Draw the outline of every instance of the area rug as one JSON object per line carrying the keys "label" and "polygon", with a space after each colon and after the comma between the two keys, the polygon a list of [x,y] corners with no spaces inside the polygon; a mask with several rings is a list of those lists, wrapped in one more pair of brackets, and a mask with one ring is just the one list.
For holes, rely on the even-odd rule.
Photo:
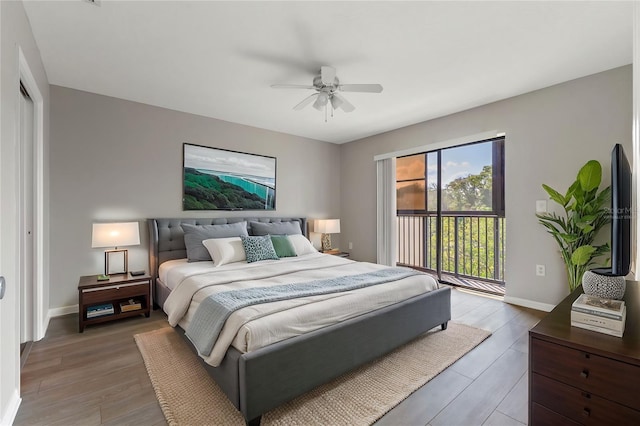
{"label": "area rug", "polygon": [[[488,331],[450,322],[446,331],[435,329],[385,356],[369,363],[305,394],[263,415],[261,425],[369,425],[373,423],[415,391],[480,343],[490,335]],[[180,336],[171,328],[163,328],[134,336],[144,361],[158,400],[169,425],[244,425],[244,419],[211,378]]]}

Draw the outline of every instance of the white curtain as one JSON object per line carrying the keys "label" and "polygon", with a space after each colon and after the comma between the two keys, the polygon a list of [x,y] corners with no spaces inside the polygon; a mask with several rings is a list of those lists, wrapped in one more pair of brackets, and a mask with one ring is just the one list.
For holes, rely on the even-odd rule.
{"label": "white curtain", "polygon": [[396,203],[396,162],[395,158],[380,159],[376,161],[377,183],[377,263],[395,267],[397,258],[397,234]]}

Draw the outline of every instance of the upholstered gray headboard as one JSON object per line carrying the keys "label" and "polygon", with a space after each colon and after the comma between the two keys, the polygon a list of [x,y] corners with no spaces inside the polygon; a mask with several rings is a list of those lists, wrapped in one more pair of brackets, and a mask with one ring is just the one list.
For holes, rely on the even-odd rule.
{"label": "upholstered gray headboard", "polygon": [[184,240],[184,233],[180,224],[206,225],[227,224],[246,221],[248,229],[249,235],[252,234],[250,222],[263,222],[267,223],[276,222],[289,222],[296,221],[300,223],[300,227],[304,235],[308,237],[307,222],[306,218],[250,217],[233,217],[229,218],[170,218],[148,219],[149,235],[149,262],[150,272],[155,282],[160,264],[168,260],[186,258],[186,248]]}

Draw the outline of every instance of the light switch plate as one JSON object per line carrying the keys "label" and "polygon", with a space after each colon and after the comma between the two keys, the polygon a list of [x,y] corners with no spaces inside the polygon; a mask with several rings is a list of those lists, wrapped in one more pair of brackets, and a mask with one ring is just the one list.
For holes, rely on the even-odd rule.
{"label": "light switch plate", "polygon": [[547,201],[545,200],[537,200],[536,203],[536,213],[543,213],[547,212]]}

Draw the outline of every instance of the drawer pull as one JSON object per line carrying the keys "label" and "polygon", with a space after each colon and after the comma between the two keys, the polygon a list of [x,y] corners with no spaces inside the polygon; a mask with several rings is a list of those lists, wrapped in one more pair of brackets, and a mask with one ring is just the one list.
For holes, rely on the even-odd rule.
{"label": "drawer pull", "polygon": [[584,355],[586,359],[590,359],[590,354],[588,353],[584,353]]}
{"label": "drawer pull", "polygon": [[590,409],[588,408],[584,408],[582,414],[583,416],[588,417],[590,416]]}
{"label": "drawer pull", "polygon": [[580,376],[586,379],[589,375],[589,371],[585,369],[580,373]]}
{"label": "drawer pull", "polygon": [[139,283],[120,284],[109,286],[91,288],[82,290],[83,293],[97,292],[105,290],[113,290],[111,289],[119,290],[122,288],[132,287],[133,286],[148,285],[148,282],[137,282]]}
{"label": "drawer pull", "polygon": [[592,396],[588,393],[584,392],[582,392],[582,396],[587,399],[590,399],[591,397]]}

